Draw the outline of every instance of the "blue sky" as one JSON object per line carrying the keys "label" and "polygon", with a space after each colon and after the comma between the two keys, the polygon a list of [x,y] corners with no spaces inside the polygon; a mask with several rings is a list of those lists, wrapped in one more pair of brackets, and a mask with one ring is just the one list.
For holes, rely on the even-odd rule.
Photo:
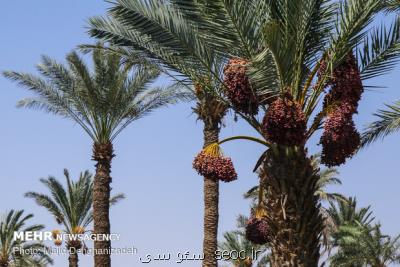
{"label": "blue sky", "polygon": [[[120,135],[115,144],[116,157],[113,162],[113,193],[124,192],[128,198],[113,208],[111,213],[112,231],[122,235],[121,240],[112,244],[116,247],[135,246],[138,250],[138,256],[113,256],[113,267],[140,266],[139,256],[144,256],[148,253],[172,253],[173,258],[177,252],[201,253],[203,212],[202,180],[191,167],[192,159],[202,146],[202,125],[191,111],[192,104],[182,104],[162,109],[152,115],[134,123]],[[57,227],[51,216],[43,209],[35,205],[32,200],[22,197],[26,191],[44,191],[38,178],[53,175],[62,179],[62,170],[67,167],[75,178],[85,169],[94,170],[91,154],[91,141],[79,127],[70,121],[37,111],[15,108],[16,101],[28,95],[26,91],[0,76],[0,145],[1,149],[0,158],[2,169],[0,173],[0,213],[12,209],[22,209],[35,214],[34,222],[45,223],[48,230]],[[95,42],[85,34],[86,19],[91,16],[104,13],[107,6],[103,1],[87,0],[53,1],[49,0],[31,1],[16,0],[3,2],[0,11],[0,70],[14,70],[32,72],[40,59],[40,55],[45,54],[62,61],[66,53],[79,44]],[[399,135],[394,135],[374,144],[361,152],[340,169],[343,186],[330,188],[350,196],[356,196],[361,206],[371,205],[375,215],[388,234],[400,234],[398,223],[400,216],[398,205],[400,201],[398,169]],[[239,175],[239,181],[221,186],[220,220],[220,234],[235,227],[235,219],[238,214],[248,214],[250,204],[241,197],[244,192],[257,183],[256,176],[250,172],[262,150],[258,145],[246,142],[235,142],[224,146],[225,154],[232,156]],[[388,88],[365,92],[356,121],[360,129],[374,118],[370,115],[386,102],[391,102],[399,97],[398,85],[400,68],[390,74],[368,82],[367,85],[384,85]],[[255,134],[244,122],[234,123],[229,117],[221,135],[225,137],[237,134]],[[92,256],[81,256],[81,266],[92,266]],[[146,264],[148,266],[176,266],[175,261]],[[55,266],[66,266],[66,257],[56,257]],[[190,262],[182,266],[200,266],[200,262]],[[314,141],[310,151],[318,151]]]}

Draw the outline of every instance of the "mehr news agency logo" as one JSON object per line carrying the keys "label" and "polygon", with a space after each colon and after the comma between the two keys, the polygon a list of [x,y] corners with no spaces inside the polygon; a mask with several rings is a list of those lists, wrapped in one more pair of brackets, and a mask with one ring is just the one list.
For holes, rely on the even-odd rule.
{"label": "mehr news agency logo", "polygon": [[[85,242],[92,241],[120,241],[120,234],[110,233],[112,234],[96,234],[86,230],[82,227],[78,226],[73,229],[72,233],[66,233],[59,230],[47,231],[28,231],[14,232],[13,237],[14,241],[26,241],[53,242],[56,247],[46,247],[45,250],[35,251],[31,248],[26,249],[18,246],[14,248],[18,253],[33,254],[41,253],[54,254],[67,254],[74,253],[93,254],[97,253],[102,254],[136,254],[138,250],[134,247],[116,248],[111,248],[106,251],[98,251],[87,246]],[[62,247],[63,243],[67,246]]]}

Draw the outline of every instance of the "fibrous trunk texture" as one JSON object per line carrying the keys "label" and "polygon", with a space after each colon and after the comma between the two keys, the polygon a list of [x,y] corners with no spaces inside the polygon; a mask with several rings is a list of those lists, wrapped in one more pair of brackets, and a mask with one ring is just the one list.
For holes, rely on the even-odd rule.
{"label": "fibrous trunk texture", "polygon": [[69,267],[78,267],[78,254],[76,252],[72,251],[71,253],[70,251],[69,258]]}
{"label": "fibrous trunk texture", "polygon": [[266,174],[265,183],[264,187],[267,191],[266,210],[267,214],[266,219],[270,228],[271,267],[317,267],[320,255],[320,237],[323,227],[323,220],[320,214],[320,206],[318,198],[315,194],[317,189],[316,184],[318,177],[318,170],[312,167],[311,159],[307,157],[305,148],[290,148],[282,146],[275,146],[269,150],[263,166]]}
{"label": "fibrous trunk texture", "polygon": [[[103,144],[95,143],[93,149],[93,160],[96,161],[96,173],[94,178],[93,197],[93,209],[94,231],[95,234],[110,234],[109,206],[111,175],[110,177],[111,169],[111,163],[113,156],[113,145],[109,142]],[[94,241],[94,267],[111,267],[111,241]]]}
{"label": "fibrous trunk texture", "polygon": [[[215,253],[217,249],[217,243],[218,225],[219,213],[218,209],[219,205],[219,180],[206,177],[204,177],[204,229],[203,250],[204,258],[202,266],[205,267],[217,267],[218,265]],[[210,122],[204,121],[204,148],[208,145],[213,143],[218,142],[219,134],[219,122]]]}

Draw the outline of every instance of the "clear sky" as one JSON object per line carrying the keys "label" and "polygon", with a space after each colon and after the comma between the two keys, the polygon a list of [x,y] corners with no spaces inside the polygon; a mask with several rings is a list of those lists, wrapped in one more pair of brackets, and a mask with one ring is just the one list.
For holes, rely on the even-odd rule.
{"label": "clear sky", "polygon": [[[113,257],[113,267],[141,266],[139,257],[151,253],[172,253],[173,259],[177,252],[201,253],[203,213],[202,180],[191,167],[192,159],[202,146],[202,125],[191,111],[192,104],[182,104],[162,109],[152,115],[134,123],[120,135],[115,144],[116,157],[113,162],[113,193],[124,192],[128,198],[113,208],[111,213],[112,231],[122,235],[121,240],[113,243],[114,247],[136,246],[138,254],[133,256],[119,255]],[[74,177],[86,169],[94,171],[91,155],[91,141],[81,128],[70,121],[38,111],[15,108],[15,103],[29,93],[0,76],[0,167],[0,213],[13,209],[23,209],[36,215],[32,222],[44,223],[49,230],[57,227],[52,217],[42,208],[35,205],[32,200],[22,197],[26,191],[44,191],[38,179],[52,175],[63,179],[62,170],[67,167]],[[91,16],[105,13],[107,4],[100,0],[60,0],[56,1],[48,0],[26,1],[3,1],[0,11],[0,70],[14,70],[32,72],[40,59],[40,55],[45,54],[62,61],[66,53],[79,44],[95,42],[85,34],[86,19]],[[382,224],[385,232],[389,234],[400,234],[399,223],[400,182],[398,177],[400,138],[400,133],[376,143],[361,152],[340,169],[343,186],[330,188],[350,196],[356,196],[361,206],[371,205],[375,215]],[[225,154],[232,156],[239,175],[239,180],[229,184],[222,184],[220,207],[220,236],[224,232],[235,228],[235,219],[238,214],[249,214],[249,203],[241,198],[244,192],[257,183],[256,176],[251,171],[255,162],[262,151],[259,145],[240,141],[223,146]],[[360,129],[374,118],[370,115],[384,104],[400,97],[398,76],[400,69],[396,69],[391,74],[369,82],[368,85],[384,85],[388,88],[365,92],[356,123]],[[234,123],[229,117],[222,132],[222,137],[238,134],[255,134],[244,122]],[[92,256],[81,256],[81,266],[92,266]],[[146,266],[177,266],[174,260],[167,262],[150,263]],[[56,257],[55,266],[67,266],[67,257]],[[200,266],[200,262],[188,262],[181,266]],[[313,142],[311,151],[319,151]]]}

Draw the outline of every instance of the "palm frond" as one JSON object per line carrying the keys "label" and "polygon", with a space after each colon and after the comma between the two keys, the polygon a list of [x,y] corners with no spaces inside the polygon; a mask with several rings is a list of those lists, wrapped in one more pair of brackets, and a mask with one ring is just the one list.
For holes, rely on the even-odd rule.
{"label": "palm frond", "polygon": [[122,200],[126,198],[124,194],[118,194],[110,198],[110,204],[111,206],[116,204]]}
{"label": "palm frond", "polygon": [[368,0],[364,1],[352,0],[348,0],[344,1],[340,1],[339,14],[338,20],[336,26],[337,32],[337,36],[334,38],[332,50],[334,53],[335,58],[333,64],[334,67],[341,62],[343,58],[363,41],[367,33],[366,29],[373,19],[375,14],[382,8],[382,3],[378,0]]}
{"label": "palm frond", "polygon": [[366,129],[362,136],[362,146],[366,146],[371,143],[390,134],[400,130],[400,100],[391,105],[386,105],[387,109],[383,110],[379,110],[378,112],[374,114],[378,119],[378,120],[369,125]]}
{"label": "palm frond", "polygon": [[271,1],[271,19],[264,25],[264,38],[268,48],[272,52],[277,68],[281,82],[280,86],[282,91],[286,87],[290,87],[294,96],[298,98],[301,94],[300,87],[305,81],[318,56],[325,50],[332,30],[336,4],[331,1],[319,0],[311,1]]}
{"label": "palm frond", "polygon": [[384,26],[375,29],[366,37],[364,39],[362,48],[358,49],[358,53],[360,65],[360,70],[363,80],[370,79],[387,73],[392,70],[400,59],[400,18],[398,17],[394,23],[388,28]]}
{"label": "palm frond", "polygon": [[386,0],[385,3],[385,7],[388,12],[399,12],[400,10],[400,2],[397,0]]}

